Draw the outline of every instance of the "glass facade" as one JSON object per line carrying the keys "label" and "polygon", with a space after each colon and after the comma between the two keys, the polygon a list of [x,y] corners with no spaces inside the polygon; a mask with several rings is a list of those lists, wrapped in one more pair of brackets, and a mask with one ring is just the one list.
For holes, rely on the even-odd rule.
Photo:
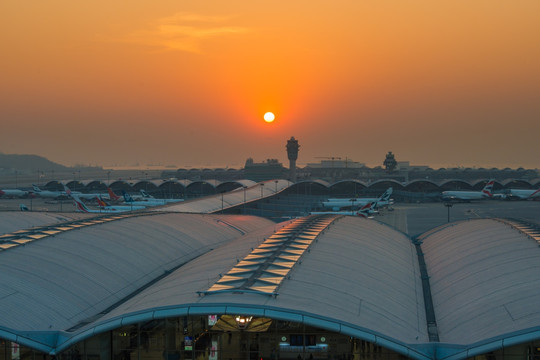
{"label": "glass facade", "polygon": [[[163,319],[126,326],[88,338],[56,356],[51,356],[5,340],[0,340],[0,360],[180,360],[184,359],[197,360],[250,360],[307,359],[404,360],[405,356],[366,341],[293,322],[262,318],[236,317],[228,315],[205,315]],[[540,360],[540,341],[505,348],[472,358],[470,360]]]}

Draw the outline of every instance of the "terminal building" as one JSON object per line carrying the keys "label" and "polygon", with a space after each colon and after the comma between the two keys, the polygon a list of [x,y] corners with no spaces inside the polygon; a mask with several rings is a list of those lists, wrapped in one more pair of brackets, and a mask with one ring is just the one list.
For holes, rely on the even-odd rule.
{"label": "terminal building", "polygon": [[536,359],[540,348],[540,235],[535,225],[507,219],[478,219],[447,224],[413,238],[373,219],[336,215],[309,216],[278,223],[258,216],[178,213],[164,211],[88,216],[68,214],[7,212],[0,217],[0,353],[1,360],[72,359],[76,360],[289,359]]}

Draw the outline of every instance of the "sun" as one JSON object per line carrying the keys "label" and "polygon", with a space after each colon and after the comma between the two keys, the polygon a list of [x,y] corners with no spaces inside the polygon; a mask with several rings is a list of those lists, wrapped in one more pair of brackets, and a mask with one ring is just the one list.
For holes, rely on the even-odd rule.
{"label": "sun", "polygon": [[264,120],[269,123],[273,122],[275,118],[275,115],[271,112],[266,112],[264,115]]}

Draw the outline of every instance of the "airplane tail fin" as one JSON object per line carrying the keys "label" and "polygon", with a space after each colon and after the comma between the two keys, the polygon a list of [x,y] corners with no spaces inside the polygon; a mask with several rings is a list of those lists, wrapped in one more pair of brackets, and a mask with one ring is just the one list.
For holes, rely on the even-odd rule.
{"label": "airplane tail fin", "polygon": [[89,211],[89,210],[85,204],[77,197],[75,196],[71,196],[75,204],[76,210],[76,211],[80,212],[84,212],[88,213]]}
{"label": "airplane tail fin", "polygon": [[483,195],[491,198],[492,196],[493,198],[493,194],[494,180],[492,179],[490,180],[489,180],[482,190]]}
{"label": "airplane tail fin", "polygon": [[140,189],[140,192],[144,199],[145,198],[153,198],[153,196],[152,196],[145,191],[144,189]]}
{"label": "airplane tail fin", "polygon": [[68,186],[64,184],[63,187],[64,185],[64,190],[69,197],[73,196],[72,195],[72,192],[71,191],[68,187]]}
{"label": "airplane tail fin", "polygon": [[107,188],[109,196],[109,197],[111,201],[116,201],[120,199],[120,196],[116,195],[113,190],[109,187]]}
{"label": "airplane tail fin", "polygon": [[370,216],[369,215],[373,214],[375,210],[374,209],[376,205],[376,202],[369,202],[360,209],[358,210],[357,214],[358,216],[366,218]]}
{"label": "airplane tail fin", "polygon": [[103,207],[108,206],[106,202],[102,199],[100,199],[102,198],[98,196],[96,197],[97,201],[99,207]]}
{"label": "airplane tail fin", "polygon": [[123,198],[124,196],[124,201],[127,203],[132,203],[134,201],[132,197],[124,190],[122,190]]}
{"label": "airplane tail fin", "polygon": [[394,188],[390,187],[379,197],[378,201],[389,201],[390,199],[390,197],[393,191],[393,189]]}
{"label": "airplane tail fin", "polygon": [[42,191],[36,184],[32,184],[32,185],[34,192],[38,193]]}
{"label": "airplane tail fin", "polygon": [[540,188],[538,189],[531,194],[528,198],[529,199],[533,199],[539,196],[540,196]]}

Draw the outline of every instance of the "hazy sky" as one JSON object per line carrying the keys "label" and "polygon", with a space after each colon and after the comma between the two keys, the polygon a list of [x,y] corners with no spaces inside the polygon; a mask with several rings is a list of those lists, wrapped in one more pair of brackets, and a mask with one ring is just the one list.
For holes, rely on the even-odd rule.
{"label": "hazy sky", "polygon": [[[84,1],[62,0],[1,0],[0,11],[0,153],[39,154],[62,164],[119,165],[145,164],[241,167],[249,156],[257,162],[274,157],[286,163],[285,142],[293,135],[300,141],[299,165],[322,160],[318,157],[344,157],[373,166],[381,165],[388,150],[394,152],[398,161],[407,160],[416,165],[540,168],[540,0],[292,0],[288,1],[238,0],[102,0]],[[262,120],[266,110],[276,113],[276,120],[269,125]]]}

